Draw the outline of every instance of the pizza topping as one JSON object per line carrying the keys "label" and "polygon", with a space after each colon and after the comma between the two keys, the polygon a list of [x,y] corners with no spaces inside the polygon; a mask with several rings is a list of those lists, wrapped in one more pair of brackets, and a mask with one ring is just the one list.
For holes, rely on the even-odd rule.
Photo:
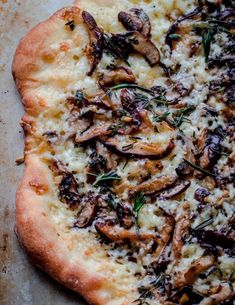
{"label": "pizza topping", "polygon": [[150,34],[151,30],[151,26],[150,21],[148,16],[143,9],[133,8],[128,12],[123,12],[123,11],[118,14],[118,18],[119,20],[127,30],[132,31],[137,31],[143,34],[143,36],[147,37],[148,38],[152,35]]}
{"label": "pizza topping", "polygon": [[78,214],[78,218],[74,225],[74,227],[83,228],[85,228],[90,225],[93,221],[96,215],[97,210],[98,206],[98,200],[97,196],[93,193],[90,192],[82,198],[79,208],[80,210]]}
{"label": "pizza topping", "polygon": [[[112,23],[101,19],[95,11],[100,27],[88,12],[84,11],[82,17],[88,29],[90,41],[86,49],[90,70],[84,79],[78,79],[65,93],[65,101],[58,102],[58,109],[40,114],[44,121],[37,130],[37,143],[43,138],[41,150],[50,147],[43,157],[46,163],[50,154],[60,160],[50,165],[58,191],[58,198],[65,204],[59,203],[70,217],[64,221],[75,234],[79,232],[94,243],[94,248],[106,261],[123,265],[139,286],[140,295],[136,304],[152,304],[156,302],[167,305],[180,304],[220,304],[233,298],[233,289],[228,289],[233,280],[230,270],[234,268],[233,258],[235,249],[233,209],[234,191],[234,151],[233,147],[234,133],[234,36],[234,11],[228,1],[199,1],[199,6],[189,13],[182,7],[160,16],[175,21],[167,30],[160,17],[158,23],[152,22],[152,36],[149,16],[159,15],[150,5],[142,3],[143,8],[124,8],[118,15],[118,19],[127,31],[123,33],[116,33]],[[87,61],[81,62],[81,73],[87,69]],[[182,10],[187,13],[176,19]],[[162,41],[166,34],[167,47]],[[139,55],[143,56],[149,64],[145,63]],[[157,46],[161,51],[161,62]],[[215,268],[222,272],[211,272]],[[66,34],[74,35],[77,31]],[[60,215],[55,221],[60,222]],[[192,3],[187,8],[192,8]]]}
{"label": "pizza topping", "polygon": [[105,146],[115,152],[121,155],[126,156],[134,156],[139,158],[160,159],[170,154],[174,147],[174,145],[173,141],[169,141],[169,143],[163,145],[144,142],[134,142],[124,146],[123,142],[119,142],[116,138],[110,138],[105,142]]}
{"label": "pizza topping", "polygon": [[135,81],[135,77],[130,69],[121,66],[119,67],[111,67],[111,69],[100,75],[99,81],[99,85],[104,89],[107,87],[123,83],[134,83]]}
{"label": "pizza topping", "polygon": [[129,229],[134,224],[133,217],[133,213],[131,205],[130,205],[126,202],[118,202],[117,207],[117,215],[121,226],[127,229]]}
{"label": "pizza topping", "polygon": [[156,193],[162,190],[164,190],[170,186],[176,181],[176,177],[174,176],[160,176],[159,178],[145,182],[142,183],[134,187],[131,187],[130,189],[130,193],[132,194],[142,192],[147,195],[151,195]]}
{"label": "pizza topping", "polygon": [[90,71],[86,74],[90,77],[93,73],[102,57],[104,44],[103,31],[98,27],[96,22],[92,15],[85,11],[83,11],[82,14],[83,19],[87,26],[89,31],[89,35],[90,41],[89,45],[87,45],[86,51],[90,65]]}
{"label": "pizza topping", "polygon": [[80,200],[80,196],[78,193],[78,184],[73,174],[69,173],[65,173],[63,176],[62,180],[59,185],[59,196],[62,202],[64,202],[72,207],[73,207],[79,204]]}
{"label": "pizza topping", "polygon": [[190,185],[190,181],[186,180],[178,183],[173,187],[165,191],[160,193],[160,198],[163,199],[169,199],[178,195],[185,191]]}
{"label": "pizza topping", "polygon": [[136,31],[135,31],[129,36],[127,41],[130,43],[135,51],[144,56],[144,57],[151,67],[152,66],[153,66],[160,62],[160,53],[156,46],[155,46],[151,40],[147,38],[142,34]]}

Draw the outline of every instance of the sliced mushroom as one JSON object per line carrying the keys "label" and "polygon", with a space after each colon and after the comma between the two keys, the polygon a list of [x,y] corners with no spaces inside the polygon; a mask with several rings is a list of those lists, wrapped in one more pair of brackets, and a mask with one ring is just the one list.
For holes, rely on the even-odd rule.
{"label": "sliced mushroom", "polygon": [[[186,146],[186,152],[185,159],[191,162],[191,163],[195,163],[195,159],[194,152],[195,148],[192,142],[192,140],[187,137],[183,137],[182,139],[184,142]],[[180,176],[185,176],[189,175],[193,173],[193,170],[186,161],[182,161],[178,166],[176,169],[176,173]]]}
{"label": "sliced mushroom", "polygon": [[207,247],[207,245],[210,246],[216,247],[218,246],[223,248],[224,249],[228,249],[235,250],[235,240],[228,235],[215,231],[209,230],[195,230],[193,233],[194,236],[197,237],[198,240],[201,245]]}
{"label": "sliced mushroom", "polygon": [[230,300],[235,294],[233,286],[229,283],[221,283],[220,287],[218,292],[207,297],[202,300],[199,304],[200,305],[217,305],[221,304],[226,301]]}
{"label": "sliced mushroom", "polygon": [[189,211],[187,208],[182,215],[180,215],[179,219],[177,219],[174,231],[172,243],[172,255],[174,260],[177,261],[181,256],[181,250],[184,244],[183,239],[188,233],[189,232],[190,224],[190,218]]}
{"label": "sliced mushroom", "polygon": [[129,38],[128,37],[130,43],[131,43],[134,50],[140,54],[143,55],[146,60],[149,64],[151,66],[155,66],[160,60],[160,52],[150,39],[148,39],[142,34],[136,31],[134,32],[133,32]]}
{"label": "sliced mushroom", "polygon": [[185,270],[177,272],[174,278],[173,279],[173,287],[178,289],[183,287],[187,285],[192,285],[196,280],[201,273],[205,271],[214,264],[215,260],[212,256],[207,255],[207,256],[202,257],[193,262],[189,268]]}
{"label": "sliced mushroom", "polygon": [[103,136],[110,134],[110,130],[108,130],[109,124],[105,123],[101,126],[95,126],[91,128],[90,128],[85,132],[81,135],[77,134],[75,139],[75,143],[78,144],[90,141]]}
{"label": "sliced mushroom", "polygon": [[206,139],[206,145],[204,148],[202,156],[201,156],[199,161],[200,163],[200,167],[205,168],[209,168],[215,164],[220,157],[221,147],[221,145],[222,137],[220,133],[216,132],[216,130],[212,132],[208,132],[208,135]]}
{"label": "sliced mushroom", "polygon": [[103,236],[112,241],[125,241],[136,242],[140,241],[144,242],[147,241],[156,240],[158,241],[159,239],[156,234],[152,233],[144,233],[138,232],[135,230],[128,230],[120,228],[118,225],[113,225],[106,222],[101,221],[97,221],[95,225],[96,230]]}
{"label": "sliced mushroom", "polygon": [[62,202],[63,202],[70,205],[70,207],[74,207],[77,206],[80,201],[80,196],[78,192],[78,184],[73,174],[68,172],[66,172],[63,176],[63,178],[59,185],[59,196]]}
{"label": "sliced mushroom", "polygon": [[128,11],[130,12],[123,12],[123,11],[118,14],[118,18],[119,20],[127,30],[132,31],[136,31],[141,32],[144,36],[149,38],[151,36],[150,31],[151,33],[151,27],[150,20],[148,16],[144,11],[143,9],[133,8]]}
{"label": "sliced mushroom", "polygon": [[132,125],[133,125],[128,132],[129,133],[137,131],[140,126],[142,122],[140,111],[143,108],[136,101],[135,96],[133,91],[126,89],[122,89],[120,95],[121,103],[123,107],[123,109],[127,111],[131,114],[132,120]]}
{"label": "sliced mushroom", "polygon": [[82,14],[83,19],[87,26],[88,26],[90,43],[87,45],[86,50],[90,66],[90,70],[87,73],[88,76],[91,76],[93,73],[102,57],[103,52],[104,42],[103,31],[98,27],[96,22],[92,15],[85,11],[83,11]]}
{"label": "sliced mushroom", "polygon": [[132,157],[130,156],[135,156],[139,158],[160,159],[167,156],[167,155],[171,153],[171,152],[175,146],[174,142],[172,140],[168,142],[170,143],[164,144],[156,144],[144,142],[140,142],[132,143],[128,145],[125,145],[117,139],[115,138],[110,138],[104,143],[107,148],[112,150],[118,154],[125,156]]}
{"label": "sliced mushroom", "polygon": [[126,202],[118,202],[117,207],[117,215],[121,226],[125,228],[125,229],[129,229],[134,223],[133,215],[133,211],[131,205]]}
{"label": "sliced mushroom", "polygon": [[202,204],[205,204],[205,198],[209,196],[210,194],[210,192],[204,188],[199,188],[195,191],[194,196],[194,198]]}
{"label": "sliced mushroom", "polygon": [[189,19],[195,18],[197,16],[201,13],[201,9],[202,8],[198,7],[193,10],[193,11],[189,13],[184,16],[179,17],[170,27],[167,33],[165,41],[166,41],[166,45],[167,43],[172,49],[172,40],[169,36],[175,33],[177,29],[180,24],[181,23],[186,20]]}
{"label": "sliced mushroom", "polygon": [[186,181],[182,181],[175,185],[171,188],[165,191],[160,193],[159,198],[162,199],[169,199],[174,197],[182,193],[190,186],[191,182],[188,180],[184,180]]}
{"label": "sliced mushroom", "polygon": [[135,83],[136,80],[134,75],[131,70],[125,67],[119,66],[121,67],[115,67],[110,70],[106,71],[100,76],[99,83],[100,87],[104,89],[113,85],[117,85],[123,83]]}
{"label": "sliced mushroom", "polygon": [[98,204],[98,200],[94,193],[90,192],[88,194],[83,197],[80,204],[81,206],[80,212],[79,212],[77,221],[75,222],[74,227],[83,228],[87,227],[87,226],[91,225],[96,215]]}
{"label": "sliced mushroom", "polygon": [[151,195],[156,193],[160,191],[165,189],[170,186],[176,181],[176,177],[174,176],[170,176],[164,175],[166,176],[162,176],[153,180],[148,181],[140,184],[136,186],[132,187],[131,186],[129,190],[131,195],[132,194],[142,192],[147,195]]}

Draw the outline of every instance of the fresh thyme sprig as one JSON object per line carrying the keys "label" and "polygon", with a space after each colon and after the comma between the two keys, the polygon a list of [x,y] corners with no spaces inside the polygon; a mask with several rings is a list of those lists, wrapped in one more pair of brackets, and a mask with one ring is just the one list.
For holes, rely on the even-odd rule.
{"label": "fresh thyme sprig", "polygon": [[213,177],[217,176],[216,175],[208,171],[193,163],[186,159],[184,159],[185,162],[193,168],[206,175]]}
{"label": "fresh thyme sprig", "polygon": [[208,226],[212,224],[214,220],[213,217],[211,217],[207,219],[195,227],[194,230],[201,230]]}
{"label": "fresh thyme sprig", "polygon": [[137,229],[139,226],[138,222],[139,214],[139,213],[143,206],[146,202],[146,200],[145,196],[143,192],[140,192],[135,195],[134,201],[134,205],[133,209],[136,214],[136,219]]}
{"label": "fresh thyme sprig", "polygon": [[145,92],[153,96],[154,96],[154,92],[150,89],[145,88],[141,86],[134,84],[121,84],[111,87],[108,89],[106,94],[110,96],[112,93],[112,92],[126,88],[137,89],[141,91]]}
{"label": "fresh thyme sprig", "polygon": [[107,183],[108,182],[116,181],[117,180],[121,180],[121,178],[117,173],[116,171],[111,171],[107,173],[102,173],[98,175],[94,175],[96,176],[96,179],[94,183],[93,184],[94,187],[97,187],[102,186],[102,185]]}
{"label": "fresh thyme sprig", "polygon": [[118,131],[123,125],[123,123],[119,122],[118,123],[112,124],[108,129],[108,131],[111,131],[111,134],[109,135],[113,136],[116,135]]}

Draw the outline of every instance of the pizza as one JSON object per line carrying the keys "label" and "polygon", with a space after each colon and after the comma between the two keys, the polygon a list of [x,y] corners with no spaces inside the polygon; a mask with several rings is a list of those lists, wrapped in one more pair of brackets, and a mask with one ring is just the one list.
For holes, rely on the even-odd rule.
{"label": "pizza", "polygon": [[235,13],[234,2],[229,0],[161,0],[157,1],[149,0],[80,0],[56,13],[30,31],[20,42],[13,61],[13,75],[25,109],[21,124],[25,133],[25,173],[17,192],[16,203],[16,230],[20,241],[33,261],[59,282],[82,295],[90,304],[105,305],[148,305],[235,304],[235,203],[235,150],[235,82]]}

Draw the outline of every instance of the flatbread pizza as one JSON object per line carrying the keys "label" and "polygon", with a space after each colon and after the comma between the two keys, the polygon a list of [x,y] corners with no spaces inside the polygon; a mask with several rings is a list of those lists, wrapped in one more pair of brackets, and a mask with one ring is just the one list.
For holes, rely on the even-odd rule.
{"label": "flatbread pizza", "polygon": [[20,42],[13,61],[13,75],[25,109],[21,124],[25,133],[25,173],[16,195],[16,230],[20,241],[33,261],[59,282],[82,295],[90,304],[103,305],[185,305],[235,304],[235,207],[234,203],[235,187],[235,132],[234,84],[235,76],[235,11],[234,2],[229,0],[166,0],[99,0],[80,0],[60,10],[30,31]]}

